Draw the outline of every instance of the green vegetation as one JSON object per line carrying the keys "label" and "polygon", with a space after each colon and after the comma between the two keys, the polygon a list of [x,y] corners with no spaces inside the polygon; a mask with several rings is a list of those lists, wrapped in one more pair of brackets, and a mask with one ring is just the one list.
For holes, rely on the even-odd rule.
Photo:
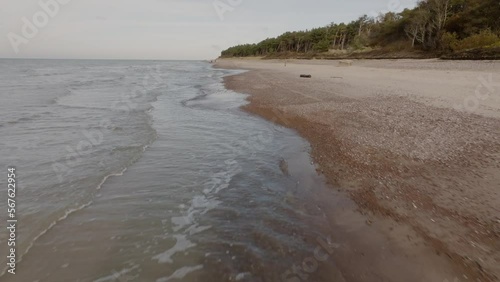
{"label": "green vegetation", "polygon": [[[347,24],[343,23],[333,23],[327,26],[304,31],[287,32],[275,38],[268,38],[257,44],[248,44],[235,46],[221,52],[221,57],[245,57],[249,56],[310,58],[315,57],[329,58],[347,56],[358,57],[362,54],[374,54],[379,57],[383,54],[399,52],[410,58],[412,53],[424,56],[443,54],[449,57],[452,53],[480,49],[490,48],[490,52],[500,47],[500,0],[424,0],[419,2],[415,8],[405,10],[399,13],[390,12],[382,14],[375,18],[365,15]],[[500,54],[493,57],[499,58]]]}
{"label": "green vegetation", "polygon": [[500,47],[500,37],[496,34],[488,30],[484,30],[476,34],[475,34],[460,40],[456,33],[445,33],[442,38],[441,43],[443,49],[451,51],[458,51],[474,49],[484,47],[482,48],[495,47]]}

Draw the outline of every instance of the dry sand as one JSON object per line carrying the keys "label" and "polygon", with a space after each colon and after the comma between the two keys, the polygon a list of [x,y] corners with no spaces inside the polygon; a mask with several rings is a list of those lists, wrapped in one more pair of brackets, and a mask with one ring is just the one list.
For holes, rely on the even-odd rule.
{"label": "dry sand", "polygon": [[[373,61],[354,61],[352,66],[341,67],[337,61],[295,61],[265,60],[248,59],[244,60],[218,60],[216,67],[248,69],[246,73],[225,78],[227,87],[236,91],[251,94],[246,110],[296,130],[311,143],[313,159],[331,184],[349,193],[362,212],[368,215],[375,228],[383,229],[406,252],[414,257],[430,258],[424,248],[429,248],[458,268],[456,281],[499,281],[500,277],[500,61],[383,60]],[[437,265],[423,265],[421,271],[436,271]],[[299,74],[312,74],[312,79],[299,78]],[[390,219],[397,224],[376,224]]]}

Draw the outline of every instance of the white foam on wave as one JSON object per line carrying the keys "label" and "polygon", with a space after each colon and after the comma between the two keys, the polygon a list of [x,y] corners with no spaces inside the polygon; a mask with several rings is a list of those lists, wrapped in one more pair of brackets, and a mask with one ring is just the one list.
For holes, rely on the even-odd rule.
{"label": "white foam on wave", "polygon": [[183,267],[175,271],[171,276],[163,278],[157,279],[156,282],[167,282],[173,279],[182,279],[187,275],[193,272],[203,269],[203,265],[196,265],[198,266],[188,267]]}
{"label": "white foam on wave", "polygon": [[173,263],[172,256],[176,253],[180,251],[183,251],[196,245],[190,241],[189,241],[185,235],[177,234],[173,236],[176,240],[176,242],[174,246],[165,252],[155,256],[155,257],[152,258],[158,260],[159,263]]}
{"label": "white foam on wave", "polygon": [[[26,255],[33,246],[36,241],[42,236],[44,235],[58,223],[64,220],[71,214],[75,212],[83,209],[91,205],[92,201],[88,203],[80,206],[76,208],[70,209],[65,212],[63,216],[54,221],[45,229],[41,231],[38,235],[33,238],[24,252],[19,258],[16,263],[20,263],[25,255]],[[0,275],[0,277],[4,276],[6,272],[7,268],[6,267]]]}
{"label": "white foam on wave", "polygon": [[[50,223],[48,227],[43,230],[36,236],[31,240],[26,249],[21,255],[17,261],[17,263],[20,263],[25,255],[27,254],[34,245],[37,240],[44,235],[49,231],[56,225],[62,221],[66,219],[72,214],[76,212],[84,209],[91,205],[93,202],[92,200],[78,207],[66,210],[62,216]],[[100,190],[102,186],[110,176],[121,176],[128,170],[125,167],[123,170],[117,173],[112,173],[105,176],[101,182],[97,185],[96,190]],[[0,275],[0,278],[4,276],[8,268],[4,268],[4,269]]]}
{"label": "white foam on wave", "polygon": [[113,271],[113,273],[112,274],[98,279],[93,281],[93,282],[97,282],[116,281],[130,281],[132,278],[127,274],[139,267],[137,265],[130,268],[126,268],[119,271]]}
{"label": "white foam on wave", "polygon": [[191,204],[187,211],[186,215],[178,217],[172,217],[171,221],[174,226],[173,229],[175,233],[183,229],[187,229],[195,224],[195,215],[204,214],[218,206],[221,202],[217,200],[216,196],[219,192],[229,187],[229,184],[232,178],[237,174],[241,172],[241,168],[235,160],[225,160],[226,168],[224,171],[216,173],[214,175],[208,182],[203,185],[208,187],[203,190],[203,195],[197,195],[192,199]]}
{"label": "white foam on wave", "polygon": [[109,177],[116,176],[122,176],[127,170],[127,168],[124,168],[123,170],[118,173],[116,173],[110,174],[104,177],[103,179],[98,185],[96,189],[96,190],[100,190],[101,189],[103,184],[106,182]]}
{"label": "white foam on wave", "polygon": [[[176,239],[176,244],[171,248],[162,253],[155,255],[152,259],[156,260],[160,263],[173,263],[172,256],[179,252],[183,252],[190,248],[197,246],[187,238],[187,235],[193,235],[208,230],[212,226],[200,226],[196,221],[196,216],[204,214],[218,206],[221,202],[215,197],[219,192],[229,187],[229,184],[233,177],[242,171],[241,167],[235,159],[224,161],[225,169],[221,172],[215,173],[211,179],[204,184],[205,188],[202,195],[197,195],[193,198],[185,216],[175,217],[171,218],[174,232],[180,232],[172,236]],[[203,265],[195,267],[184,267],[177,270],[170,276],[156,281],[168,281],[172,279],[180,279],[189,273],[203,268]]]}

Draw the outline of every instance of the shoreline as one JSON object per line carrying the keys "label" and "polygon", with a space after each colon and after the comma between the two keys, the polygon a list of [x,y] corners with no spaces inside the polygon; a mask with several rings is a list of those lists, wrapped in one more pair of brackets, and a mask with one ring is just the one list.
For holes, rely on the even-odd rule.
{"label": "shoreline", "polygon": [[[335,61],[305,61],[289,60],[287,66],[278,60],[262,61],[254,59],[240,60],[221,59],[214,65],[219,68],[248,69],[246,73],[225,77],[226,88],[251,95],[244,110],[295,130],[311,143],[311,157],[329,182],[349,194],[361,211],[375,221],[392,221],[416,234],[419,238],[403,238],[402,233],[394,234],[393,229],[383,231],[398,244],[407,245],[406,252],[416,252],[421,258],[433,255],[420,252],[427,246],[460,270],[459,282],[465,278],[484,281],[496,281],[500,276],[500,201],[498,191],[500,180],[498,175],[500,150],[500,102],[496,94],[500,87],[495,87],[488,99],[479,100],[474,111],[456,111],[452,106],[465,104],[477,88],[477,77],[493,75],[500,66],[500,62],[445,62],[434,60],[405,60],[355,61],[353,67],[338,67]],[[312,79],[299,79],[299,73],[312,74]]]}
{"label": "shoreline", "polygon": [[332,53],[328,52],[324,53],[278,53],[265,56],[233,57],[229,56],[219,58],[226,60],[241,60],[252,59],[275,60],[283,59],[296,60],[381,60],[403,60],[407,59],[414,60],[420,60],[437,59],[451,61],[471,60],[476,61],[500,60],[500,48],[478,48],[448,53],[438,52],[437,51],[429,52],[412,50],[412,51],[407,50],[393,51],[377,50],[365,51],[343,52]]}

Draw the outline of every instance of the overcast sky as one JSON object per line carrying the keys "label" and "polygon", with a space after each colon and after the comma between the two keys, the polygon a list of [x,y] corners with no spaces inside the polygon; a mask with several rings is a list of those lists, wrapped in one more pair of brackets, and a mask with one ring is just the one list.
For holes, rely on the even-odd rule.
{"label": "overcast sky", "polygon": [[[217,57],[223,49],[239,43],[256,43],[268,37],[274,37],[286,31],[301,30],[327,25],[331,22],[342,22],[354,20],[363,14],[371,15],[390,10],[396,11],[415,6],[416,0],[275,0],[2,0],[2,7],[0,11],[0,57],[7,58],[25,57],[29,58],[136,59],[211,59]],[[45,8],[39,3],[47,3]]]}

